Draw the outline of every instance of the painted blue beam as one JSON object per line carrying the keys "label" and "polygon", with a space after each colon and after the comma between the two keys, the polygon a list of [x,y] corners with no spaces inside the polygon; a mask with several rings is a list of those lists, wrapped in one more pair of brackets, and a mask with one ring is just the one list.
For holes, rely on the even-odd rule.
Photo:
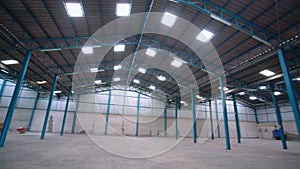
{"label": "painted blue beam", "polygon": [[193,139],[194,143],[197,143],[197,123],[196,116],[195,103],[194,92],[195,91],[191,90],[191,94],[192,108],[192,118],[193,122],[192,120],[193,126]]}
{"label": "painted blue beam", "polygon": [[31,51],[27,51],[26,55],[23,62],[19,76],[16,84],[12,98],[10,104],[8,108],[8,111],[6,115],[1,133],[0,140],[0,147],[2,147],[4,146],[8,130],[9,130],[10,123],[15,109],[22,84],[26,73],[32,52]]}
{"label": "painted blue beam", "polygon": [[69,86],[68,91],[66,103],[66,105],[63,118],[61,130],[60,135],[62,136],[64,132],[64,128],[67,114],[69,103],[70,96],[72,91],[72,88],[70,87]]}
{"label": "painted blue beam", "polygon": [[218,138],[220,138],[220,126],[219,123],[220,125],[218,114],[218,109],[217,100],[215,100],[215,106],[216,116],[217,126]]}
{"label": "painted blue beam", "polygon": [[53,97],[56,86],[58,78],[57,74],[56,76],[55,74],[54,80],[53,82],[51,91],[48,104],[47,110],[46,112],[44,121],[42,130],[40,139],[44,139],[45,137],[46,130],[47,128],[48,120],[50,113],[52,103],[53,99]]}
{"label": "painted blue beam", "polygon": [[228,125],[227,109],[226,106],[226,96],[224,92],[224,86],[223,77],[220,77],[220,88],[221,94],[222,104],[223,114],[224,124],[224,128],[226,143],[226,149],[229,150],[231,149],[230,142],[229,130]]}
{"label": "painted blue beam", "polygon": [[40,94],[41,93],[37,92],[37,95],[33,106],[31,114],[28,125],[27,130],[28,131],[30,131],[33,119],[34,115],[37,105]]}
{"label": "painted blue beam", "polygon": [[164,135],[166,138],[167,134],[167,103],[165,103],[164,112]]}
{"label": "painted blue beam", "polygon": [[138,136],[139,128],[139,121],[140,107],[140,93],[138,93],[138,97],[137,100],[138,98],[137,105],[137,112],[136,127],[136,136]]}
{"label": "painted blue beam", "polygon": [[175,97],[175,136],[177,140],[178,138],[178,99],[179,98]]}
{"label": "painted blue beam", "polygon": [[211,100],[209,100],[209,104],[210,118],[211,134],[211,139],[214,140],[214,131],[213,124],[212,111],[212,107]]}
{"label": "painted blue beam", "polygon": [[287,149],[286,139],[284,135],[284,128],[282,123],[282,119],[279,106],[277,100],[277,99],[274,93],[275,92],[274,90],[274,86],[272,85],[270,86],[271,88],[273,103],[275,108],[277,120],[277,122],[279,126],[280,135],[283,149]]}
{"label": "painted blue beam", "polygon": [[291,104],[294,115],[295,120],[297,129],[298,131],[298,137],[300,140],[300,114],[299,110],[298,103],[295,90],[293,85],[292,80],[286,60],[284,53],[282,49],[279,49],[278,52],[279,59],[281,67],[283,73],[284,79],[288,94],[290,103]]}
{"label": "painted blue beam", "polygon": [[106,117],[105,129],[105,133],[103,134],[107,135],[107,130],[109,118],[110,109],[111,99],[111,90],[109,90],[108,102],[107,106]]}
{"label": "painted blue beam", "polygon": [[0,99],[2,96],[3,92],[6,85],[6,81],[7,80],[3,79],[0,90]]}
{"label": "painted blue beam", "polygon": [[237,139],[238,143],[241,143],[241,137],[240,126],[238,112],[237,105],[235,97],[235,96],[234,92],[232,95],[234,108],[235,118],[236,125]]}

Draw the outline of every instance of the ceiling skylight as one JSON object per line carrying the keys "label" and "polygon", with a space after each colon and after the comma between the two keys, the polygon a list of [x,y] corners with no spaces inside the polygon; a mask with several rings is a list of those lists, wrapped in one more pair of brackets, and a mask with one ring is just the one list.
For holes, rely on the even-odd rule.
{"label": "ceiling skylight", "polygon": [[275,91],[274,94],[276,96],[281,95],[281,92],[277,91]]}
{"label": "ceiling skylight", "polygon": [[72,17],[83,17],[84,14],[82,5],[79,3],[65,3],[66,10],[69,16]]}
{"label": "ceiling skylight", "polygon": [[153,57],[158,53],[154,50],[150,48],[149,47],[146,51],[146,55]]}
{"label": "ceiling skylight", "polygon": [[9,65],[18,64],[20,63],[16,60],[2,60],[1,62],[6,65]]}
{"label": "ceiling skylight", "polygon": [[135,79],[134,78],[133,82],[139,84],[141,82],[139,80]]}
{"label": "ceiling skylight", "polygon": [[252,100],[257,100],[257,97],[255,96],[250,96],[249,99]]}
{"label": "ceiling skylight", "polygon": [[157,89],[156,88],[155,86],[151,85],[148,87],[153,90]]}
{"label": "ceiling skylight", "polygon": [[82,47],[81,50],[84,54],[93,54],[93,48],[91,47]]}
{"label": "ceiling skylight", "polygon": [[166,79],[167,78],[161,75],[156,77],[158,78],[157,79],[161,81],[165,81]]}
{"label": "ceiling skylight", "polygon": [[177,19],[177,16],[174,15],[168,12],[165,12],[162,17],[161,22],[163,24],[169,27],[172,27],[175,23]]}
{"label": "ceiling skylight", "polygon": [[120,81],[122,79],[120,77],[116,77],[112,80],[116,81]]}
{"label": "ceiling skylight", "polygon": [[116,65],[115,67],[114,65],[114,70],[120,70],[122,67],[122,65]]}
{"label": "ceiling skylight", "polygon": [[116,15],[119,16],[130,16],[131,9],[131,5],[128,3],[118,3],[116,7]]}
{"label": "ceiling skylight", "polygon": [[102,82],[102,80],[95,80],[95,84],[101,84]]}
{"label": "ceiling skylight", "polygon": [[115,45],[114,48],[114,52],[120,52],[125,51],[125,45],[123,44],[118,44],[120,45]]}
{"label": "ceiling skylight", "polygon": [[205,29],[204,29],[197,35],[196,39],[202,42],[206,42],[210,40],[214,34],[211,32]]}
{"label": "ceiling skylight", "polygon": [[261,74],[268,77],[271,76],[275,75],[275,73],[267,69],[264,70],[259,72]]}
{"label": "ceiling skylight", "polygon": [[146,72],[147,71],[143,68],[138,68],[138,71],[141,73],[145,74]]}

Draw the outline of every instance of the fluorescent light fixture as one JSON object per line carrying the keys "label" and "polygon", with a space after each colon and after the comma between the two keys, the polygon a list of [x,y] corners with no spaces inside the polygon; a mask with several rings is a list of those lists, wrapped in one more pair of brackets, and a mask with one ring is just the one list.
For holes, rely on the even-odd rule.
{"label": "fluorescent light fixture", "polygon": [[115,67],[114,65],[114,70],[120,70],[122,67],[122,65],[116,65]]}
{"label": "fluorescent light fixture", "polygon": [[277,91],[275,91],[274,94],[276,96],[281,95],[281,92]]}
{"label": "fluorescent light fixture", "polygon": [[37,81],[36,83],[40,85],[42,84],[46,84],[48,82],[45,80],[41,81]]}
{"label": "fluorescent light fixture", "polygon": [[298,81],[300,81],[300,77],[299,77],[295,79]]}
{"label": "fluorescent light fixture", "polygon": [[9,65],[18,64],[20,63],[16,60],[2,60],[1,62],[6,65]]}
{"label": "fluorescent light fixture", "polygon": [[84,13],[83,12],[83,8],[80,3],[65,3],[66,8],[67,12],[70,17],[83,17]]}
{"label": "fluorescent light fixture", "polygon": [[146,69],[142,68],[138,68],[138,71],[141,73],[145,74],[146,73]]}
{"label": "fluorescent light fixture", "polygon": [[51,51],[59,51],[63,49],[60,48],[54,48],[50,49],[41,49],[41,51],[45,52],[48,51],[46,52]]}
{"label": "fluorescent light fixture", "polygon": [[258,89],[262,90],[266,90],[268,88],[265,86],[259,86]]}
{"label": "fluorescent light fixture", "polygon": [[93,73],[95,73],[99,71],[98,68],[90,68],[90,72]]}
{"label": "fluorescent light fixture", "polygon": [[177,19],[177,16],[174,15],[168,12],[165,12],[162,17],[161,22],[163,24],[169,27],[172,27],[175,23]]}
{"label": "fluorescent light fixture", "polygon": [[115,45],[114,48],[114,52],[120,52],[125,51],[125,45],[123,44],[118,44],[120,45]]}
{"label": "fluorescent light fixture", "polygon": [[169,0],[170,2],[179,3],[178,1],[174,0]]}
{"label": "fluorescent light fixture", "polygon": [[57,94],[62,93],[62,91],[58,90],[53,92],[55,93],[53,94]]}
{"label": "fluorescent light fixture", "polygon": [[131,5],[128,3],[118,3],[116,7],[116,15],[119,16],[130,16],[131,9]]}
{"label": "fluorescent light fixture", "polygon": [[255,35],[253,35],[252,38],[253,38],[260,42],[266,44],[264,45],[272,46],[272,44],[263,39],[262,39],[259,37]]}
{"label": "fluorescent light fixture", "polygon": [[249,99],[252,100],[256,100],[258,98],[255,96],[250,96]]}
{"label": "fluorescent light fixture", "polygon": [[149,48],[146,50],[146,55],[153,57],[158,53],[153,49]]}
{"label": "fluorescent light fixture", "polygon": [[122,79],[119,77],[117,77],[112,80],[116,81],[120,81]]}
{"label": "fluorescent light fixture", "polygon": [[199,99],[203,99],[203,97],[198,95],[195,96]]}
{"label": "fluorescent light fixture", "polygon": [[209,15],[212,16],[210,17],[220,22],[229,26],[233,25],[232,24],[224,19],[214,14]]}
{"label": "fluorescent light fixture", "polygon": [[161,75],[156,77],[158,78],[157,79],[161,81],[165,81],[166,79],[167,78]]}
{"label": "fluorescent light fixture", "polygon": [[3,69],[0,70],[4,73],[9,74],[9,72]]}
{"label": "fluorescent light fixture", "polygon": [[245,95],[245,92],[239,92],[238,95]]}
{"label": "fluorescent light fixture", "polygon": [[268,77],[271,76],[275,75],[275,73],[267,69],[264,70],[259,72],[259,73]]}
{"label": "fluorescent light fixture", "polygon": [[157,89],[156,88],[155,86],[151,85],[148,87],[153,90]]}
{"label": "fluorescent light fixture", "polygon": [[95,84],[101,84],[102,82],[102,80],[95,80]]}
{"label": "fluorescent light fixture", "polygon": [[[223,87],[224,92],[225,91],[226,91],[230,90],[226,87]],[[218,87],[218,89],[221,89],[221,87]]]}
{"label": "fluorescent light fixture", "polygon": [[187,103],[184,101],[180,101],[180,103],[185,104]]}
{"label": "fluorescent light fixture", "polygon": [[81,50],[84,54],[93,54],[93,47],[82,47]]}
{"label": "fluorescent light fixture", "polygon": [[139,80],[135,79],[134,78],[133,82],[139,84],[141,82]]}
{"label": "fluorescent light fixture", "polygon": [[197,35],[196,39],[202,42],[206,42],[210,40],[214,34],[211,32],[205,29],[204,29]]}

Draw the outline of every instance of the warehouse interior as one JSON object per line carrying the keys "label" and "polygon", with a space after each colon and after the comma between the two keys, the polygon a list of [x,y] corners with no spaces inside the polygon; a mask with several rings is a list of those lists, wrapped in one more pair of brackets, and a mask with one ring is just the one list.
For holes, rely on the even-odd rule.
{"label": "warehouse interior", "polygon": [[300,83],[300,0],[245,0],[241,1],[225,0],[78,0],[51,1],[47,0],[1,0],[0,7],[0,164],[4,168],[201,168],[298,168],[300,153],[300,118],[299,105]]}

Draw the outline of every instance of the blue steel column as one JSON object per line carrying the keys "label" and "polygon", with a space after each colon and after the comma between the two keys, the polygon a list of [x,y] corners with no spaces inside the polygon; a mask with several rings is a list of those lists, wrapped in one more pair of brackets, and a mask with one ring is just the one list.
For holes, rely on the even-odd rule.
{"label": "blue steel column", "polygon": [[216,116],[217,126],[218,138],[220,138],[220,127],[219,123],[218,110],[217,100],[215,100],[215,104]]}
{"label": "blue steel column", "polygon": [[197,143],[197,123],[196,118],[195,103],[194,92],[195,91],[191,90],[191,94],[192,108],[192,112],[193,128],[193,139],[194,143]]}
{"label": "blue steel column", "polygon": [[1,85],[0,92],[0,96],[1,98],[6,84],[6,80],[3,80],[3,81]]}
{"label": "blue steel column", "polygon": [[226,140],[226,149],[229,150],[231,149],[230,143],[230,139],[228,125],[227,109],[226,106],[226,97],[224,92],[224,88],[223,79],[224,78],[220,77],[220,87],[222,102],[223,115],[224,123],[225,138]]}
{"label": "blue steel column", "polygon": [[106,116],[105,132],[104,134],[107,135],[107,131],[109,116],[110,109],[111,95],[111,90],[109,90],[108,102]]}
{"label": "blue steel column", "polygon": [[22,85],[30,59],[32,51],[27,51],[25,58],[24,58],[22,66],[14,91],[10,104],[8,108],[8,111],[6,115],[1,133],[0,140],[0,147],[3,147],[6,139],[7,133],[8,132],[11,120],[12,119],[15,108]]}
{"label": "blue steel column", "polygon": [[69,102],[70,97],[72,89],[71,88],[70,86],[68,89],[68,93],[66,103],[66,105],[63,118],[61,130],[60,135],[62,136],[64,132],[64,128],[67,114]]}
{"label": "blue steel column", "polygon": [[178,119],[177,121],[178,117],[178,99],[179,98],[175,97],[175,135],[177,140],[178,138]]}
{"label": "blue steel column", "polygon": [[31,131],[30,130],[32,123],[34,115],[37,105],[40,93],[38,92],[33,106],[31,114],[28,125],[27,130],[27,131]]}
{"label": "blue steel column", "polygon": [[41,134],[41,135],[40,139],[44,139],[47,126],[48,120],[50,113],[52,103],[53,97],[57,82],[57,78],[58,79],[57,75],[55,75],[53,85],[52,83],[52,87],[49,99],[47,110],[45,116],[43,127]]}
{"label": "blue steel column", "polygon": [[282,123],[282,119],[280,111],[278,104],[277,99],[274,93],[274,88],[275,87],[271,86],[272,97],[276,113],[278,125],[280,125],[279,132],[280,130],[280,135],[282,143],[282,145],[283,149],[287,149],[286,139],[285,138],[284,133],[284,129]]}
{"label": "blue steel column", "polygon": [[285,56],[281,48],[280,50],[279,48],[278,53],[279,59],[281,67],[284,77],[284,79],[288,94],[290,103],[291,104],[294,115],[295,120],[298,132],[298,137],[300,140],[300,114],[296,94],[292,81],[288,66],[287,62],[285,58]]}
{"label": "blue steel column", "polygon": [[212,111],[212,106],[211,108],[212,104],[211,106],[211,100],[209,100],[209,107],[210,113],[210,117],[211,131],[211,139],[214,140],[214,133],[213,124]]}
{"label": "blue steel column", "polygon": [[165,103],[164,114],[164,135],[166,138],[167,132],[167,103]]}
{"label": "blue steel column", "polygon": [[75,130],[76,116],[76,115],[78,111],[79,104],[80,98],[80,96],[82,95],[78,94],[76,103],[76,107],[74,112],[72,126],[71,134],[74,134]]}
{"label": "blue steel column", "polygon": [[234,108],[235,116],[236,127],[237,133],[237,137],[238,143],[241,143],[241,139],[240,126],[238,112],[236,101],[234,92],[232,95],[233,99]]}
{"label": "blue steel column", "polygon": [[253,110],[254,108],[254,112],[256,124],[259,124],[259,122],[256,108],[254,106]]}
{"label": "blue steel column", "polygon": [[136,126],[136,136],[138,136],[139,121],[140,105],[140,93],[138,93],[138,98],[137,109],[137,113]]}

